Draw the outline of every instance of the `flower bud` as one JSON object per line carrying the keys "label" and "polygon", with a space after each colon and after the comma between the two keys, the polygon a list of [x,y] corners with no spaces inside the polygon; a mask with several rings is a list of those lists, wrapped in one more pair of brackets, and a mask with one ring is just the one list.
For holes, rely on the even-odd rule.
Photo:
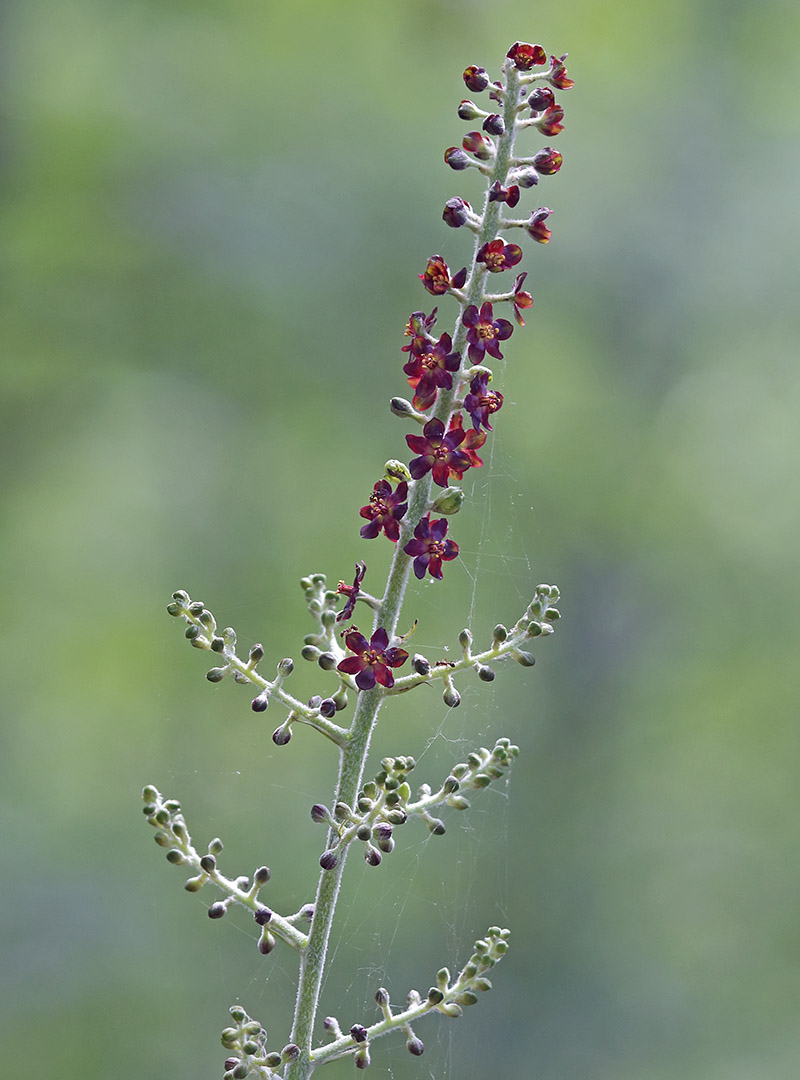
{"label": "flower bud", "polygon": [[277,674],[284,677],[288,676],[292,673],[294,666],[294,661],[288,657],[282,659],[277,666]]}
{"label": "flower bud", "polygon": [[335,714],[337,710],[336,703],[333,698],[325,698],[320,704],[319,710],[321,716],[327,719],[331,719]]}
{"label": "flower bud", "polygon": [[173,865],[181,865],[186,861],[185,857],[180,850],[173,848],[166,852],[166,858],[169,863]]}
{"label": "flower bud", "polygon": [[312,821],[316,823],[328,823],[330,819],[330,814],[328,808],[323,804],[314,804],[311,808],[310,812]]}
{"label": "flower bud", "polygon": [[281,1052],[281,1061],[285,1063],[289,1063],[297,1060],[300,1055],[300,1048],[296,1044],[290,1043],[283,1048]]}
{"label": "flower bud", "polygon": [[187,879],[184,885],[184,890],[191,892],[197,892],[207,880],[206,875],[199,875],[195,877]]}
{"label": "flower bud", "polygon": [[384,464],[384,476],[389,480],[395,482],[407,482],[411,480],[411,475],[407,465],[403,462],[395,459],[391,459]]}
{"label": "flower bud", "polygon": [[532,167],[527,167],[514,172],[514,179],[516,184],[523,188],[530,188],[537,185],[539,181],[539,173]]}
{"label": "flower bud", "polygon": [[460,147],[449,147],[445,152],[444,157],[445,162],[454,170],[459,171],[466,169],[471,163],[467,154]]}
{"label": "flower bud", "polygon": [[376,848],[370,845],[365,850],[364,858],[368,865],[373,866],[379,865],[382,860],[381,852]]}
{"label": "flower bud", "polygon": [[505,132],[505,124],[503,118],[498,114],[490,114],[483,122],[482,127],[489,135],[502,136]]}
{"label": "flower bud", "polygon": [[226,667],[216,667],[208,670],[206,674],[207,680],[213,683],[216,683],[221,681],[227,673],[229,669]]}
{"label": "flower bud", "polygon": [[514,650],[512,654],[515,660],[523,666],[528,667],[534,666],[535,662],[535,658],[530,654],[521,650]]}
{"label": "flower bud", "polygon": [[452,228],[457,228],[465,225],[469,218],[470,204],[463,199],[457,196],[450,199],[446,202],[442,216],[445,223]]}
{"label": "flower bud", "polygon": [[257,924],[263,927],[271,921],[273,914],[272,910],[264,905],[259,905],[254,913],[254,919]]}
{"label": "flower bud", "polygon": [[447,487],[438,497],[433,504],[432,508],[432,512],[450,515],[459,512],[466,496],[461,488],[451,487]]}
{"label": "flower bud", "polygon": [[494,670],[487,666],[479,665],[477,669],[477,672],[479,679],[485,682],[492,682],[495,678],[495,674]]}
{"label": "flower bud", "polygon": [[442,695],[444,703],[450,708],[454,708],[460,705],[461,701],[461,697],[455,687],[451,685],[445,687]]}
{"label": "flower bud", "polygon": [[271,874],[270,869],[266,866],[261,866],[255,870],[253,877],[254,885],[261,886],[265,884],[269,881]]}
{"label": "flower bud", "polygon": [[431,664],[425,657],[420,654],[415,654],[412,660],[412,665],[416,673],[425,676],[429,674],[431,670]]}
{"label": "flower bud", "polygon": [[277,941],[273,934],[265,928],[264,928],[258,942],[258,949],[261,954],[266,955],[270,953],[275,948]]}
{"label": "flower bud", "polygon": [[484,115],[484,111],[480,109],[471,101],[466,99],[461,101],[458,107],[457,113],[459,117],[464,120],[474,120],[479,118]]}
{"label": "flower bud", "polygon": [[371,1063],[368,1047],[365,1045],[360,1047],[354,1056],[354,1062],[357,1068],[362,1070],[368,1068]]}
{"label": "flower bud", "polygon": [[224,903],[220,902],[215,902],[208,908],[208,917],[212,919],[218,919],[224,916],[226,912],[226,907]]}
{"label": "flower bud", "polygon": [[557,151],[550,147],[545,147],[533,157],[533,164],[540,174],[547,175],[555,174],[561,167],[563,159],[561,154]]}
{"label": "flower bud", "polygon": [[405,1045],[410,1053],[415,1056],[421,1056],[424,1051],[424,1044],[417,1036],[411,1036]]}
{"label": "flower bud", "polygon": [[327,850],[320,856],[319,864],[323,870],[333,870],[338,864],[339,858],[336,852],[331,849]]}
{"label": "flower bud", "polygon": [[543,112],[547,109],[555,104],[555,95],[550,87],[540,86],[535,88],[529,96],[527,102],[533,113]]}
{"label": "flower bud", "polygon": [[282,725],[273,732],[272,739],[275,745],[280,746],[286,745],[291,741],[292,735],[291,728],[287,726]]}
{"label": "flower bud", "polygon": [[201,857],[200,862],[200,866],[206,873],[210,873],[216,869],[216,857],[212,854],[208,854]]}
{"label": "flower bud", "polygon": [[389,994],[386,989],[381,987],[376,991],[375,998],[377,1004],[382,1008],[388,1007],[390,1000]]}
{"label": "flower bud", "polygon": [[256,712],[262,712],[267,709],[269,702],[269,697],[268,692],[264,691],[251,701],[251,709]]}
{"label": "flower bud", "polygon": [[476,93],[484,91],[488,86],[490,81],[488,74],[484,68],[473,65],[469,65],[463,73],[463,79],[468,89]]}
{"label": "flower bud", "polygon": [[349,1031],[350,1036],[358,1043],[364,1043],[367,1038],[367,1028],[359,1024],[354,1024]]}

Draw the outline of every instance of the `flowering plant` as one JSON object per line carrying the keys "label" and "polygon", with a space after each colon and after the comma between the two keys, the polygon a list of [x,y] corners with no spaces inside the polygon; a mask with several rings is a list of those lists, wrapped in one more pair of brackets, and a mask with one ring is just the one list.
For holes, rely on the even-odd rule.
{"label": "flowering plant", "polygon": [[[393,544],[393,560],[382,596],[365,592],[366,560],[356,562],[354,582],[329,589],[323,573],[301,579],[315,631],[306,636],[301,655],[325,671],[332,688],[303,702],[283,688],[295,665],[289,657],[280,661],[272,680],[257,670],[265,651],[258,643],[240,657],[233,628],[219,629],[211,611],[183,591],[175,592],[167,611],[186,622],[185,635],[193,646],[216,655],[207,680],[216,683],[228,676],[254,690],[251,709],[261,713],[273,702],[287,713],[271,736],[278,747],[288,744],[297,723],[312,727],[338,748],[340,765],[331,807],[314,803],[309,816],[327,829],[315,899],[288,916],[281,915],[259,897],[271,874],[264,865],[248,876],[226,877],[217,866],[223,843],[214,838],[203,851],[194,846],[178,802],[149,785],[143,790],[144,811],[169,862],[189,870],[185,888],[192,893],[211,883],[222,895],[207,910],[214,920],[236,905],[248,910],[258,927],[258,949],[266,955],[280,942],[298,951],[298,989],[292,1032],[280,1050],[268,1050],[265,1028],[236,1005],[221,1040],[227,1051],[224,1079],[307,1080],[321,1064],[351,1054],[360,1069],[369,1066],[372,1043],[395,1030],[404,1033],[408,1050],[418,1057],[425,1049],[413,1026],[430,1012],[456,1018],[492,986],[487,975],[508,949],[509,930],[494,926],[476,942],[473,954],[456,975],[442,967],[426,994],[410,990],[404,1005],[394,1005],[383,987],[374,990],[379,1017],[343,1030],[333,1016],[322,1021],[328,1042],[317,1044],[316,1015],[342,874],[350,846],[359,841],[367,864],[376,867],[394,848],[396,830],[411,819],[422,820],[434,836],[445,832],[445,824],[432,811],[469,809],[467,793],[482,789],[504,776],[519,750],[508,738],[499,738],[492,750],[479,747],[454,767],[436,789],[424,783],[413,793],[408,778],[415,766],[413,757],[383,758],[378,775],[364,783],[365,762],[384,699],[425,685],[439,684],[447,707],[461,703],[455,680],[471,671],[485,683],[495,679],[494,664],[511,659],[532,667],[531,643],[550,634],[559,615],[557,587],[537,585],[530,603],[511,628],[496,625],[489,644],[475,651],[470,630],[459,633],[460,659],[434,662],[418,652],[411,658],[396,630],[410,577],[443,579],[445,564],[459,558],[459,544],[449,535],[449,519],[462,508],[464,490],[450,484],[483,463],[477,452],[493,429],[489,418],[503,406],[503,393],[490,387],[495,375],[486,362],[504,358],[499,346],[512,338],[513,324],[494,310],[507,303],[519,326],[534,299],[522,289],[527,274],[518,274],[512,286],[488,292],[486,282],[520,264],[523,249],[503,237],[516,229],[542,244],[550,241],[549,208],[540,206],[523,219],[507,216],[527,189],[561,169],[562,155],[548,146],[524,157],[515,152],[516,136],[531,126],[550,139],[562,130],[563,111],[552,90],[570,88],[563,57],[549,57],[540,45],[516,42],[506,55],[499,81],[492,82],[484,68],[470,65],[463,80],[473,94],[488,92],[489,110],[464,99],[457,115],[483,124],[443,155],[453,170],[475,169],[484,176],[486,190],[480,214],[460,195],[447,200],[442,217],[447,226],[475,234],[471,263],[453,274],[441,255],[431,255],[420,278],[429,295],[453,298],[460,305],[453,333],[434,334],[438,311],[412,313],[407,324],[404,371],[414,398],[393,397],[391,411],[422,429],[405,437],[411,460],[387,462],[360,512],[362,539]],[[373,619],[369,637],[351,621],[360,604]],[[355,705],[349,725],[336,722],[352,701]]]}

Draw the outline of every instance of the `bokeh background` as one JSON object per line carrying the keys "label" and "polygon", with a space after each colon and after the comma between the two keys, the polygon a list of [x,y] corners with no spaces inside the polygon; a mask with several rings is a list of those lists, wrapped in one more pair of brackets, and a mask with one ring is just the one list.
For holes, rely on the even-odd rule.
{"label": "bokeh background", "polygon": [[[309,626],[297,581],[312,570],[347,579],[361,556],[377,591],[390,545],[360,541],[358,512],[386,458],[404,454],[403,427],[382,404],[402,388],[402,326],[428,300],[416,277],[434,251],[460,267],[470,242],[440,221],[446,197],[478,198],[478,175],[450,173],[441,156],[467,129],[454,113],[468,62],[495,70],[515,38],[570,52],[563,171],[524,198],[553,207],[553,243],[525,249],[536,306],[509,344],[491,461],[467,486],[476,496],[453,525],[463,553],[443,582],[412,588],[405,614],[421,619],[415,646],[437,653],[467,623],[484,640],[497,620],[513,621],[538,580],[562,586],[564,619],[531,670],[505,669],[493,685],[466,685],[462,708],[449,712],[434,693],[389,704],[373,750],[417,755],[419,779],[435,782],[472,747],[506,733],[523,747],[510,784],[486,793],[438,839],[412,825],[378,871],[352,860],[323,1008],[347,1024],[372,1021],[376,986],[426,989],[440,964],[461,965],[486,925],[512,926],[514,948],[497,972],[496,989],[460,1022],[426,1020],[423,1059],[408,1056],[399,1037],[375,1045],[373,1074],[397,1080],[535,1076],[541,1080],[793,1080],[800,1072],[798,891],[798,536],[800,7],[792,0],[569,0],[553,9],[510,0],[481,4],[439,0],[215,0],[10,0],[2,7],[2,513],[2,1055],[7,1076],[191,1078],[220,1076],[225,1009],[237,1000],[267,1025],[276,1048],[287,1040],[296,966],[287,948],[262,958],[243,912],[209,924],[206,894],[186,895],[140,817],[139,789],[148,781],[182,800],[197,843],[222,835],[228,872],[273,867],[265,899],[288,913],[312,897],[322,833],[307,817],[311,801],[328,799],[336,762],[307,729],[280,751],[269,739],[276,715],[254,716],[243,688],[204,682],[205,663],[163,611],[172,589],[183,586],[275,660],[298,651]],[[293,689],[306,697],[327,685],[319,669],[300,663]],[[348,1060],[328,1067],[331,1080],[352,1075]]]}

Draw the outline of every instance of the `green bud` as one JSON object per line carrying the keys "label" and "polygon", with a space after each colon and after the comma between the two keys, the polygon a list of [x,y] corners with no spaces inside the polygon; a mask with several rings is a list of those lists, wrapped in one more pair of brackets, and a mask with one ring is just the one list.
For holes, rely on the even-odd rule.
{"label": "green bud", "polygon": [[344,685],[340,685],[339,689],[331,696],[336,706],[337,711],[340,711],[347,707],[348,699],[346,688]]}
{"label": "green bud", "polygon": [[446,831],[444,823],[438,819],[432,819],[428,824],[430,831],[433,835],[444,835]]}
{"label": "green bud", "polygon": [[542,635],[543,631],[541,624],[537,621],[531,621],[527,627],[527,635],[532,638],[537,637]]}
{"label": "green bud", "polygon": [[269,1068],[274,1069],[280,1066],[281,1062],[281,1055],[276,1052],[271,1052],[265,1056],[265,1065]]}
{"label": "green bud", "polygon": [[331,652],[323,652],[317,658],[319,666],[325,671],[333,670],[337,664],[336,657]]}
{"label": "green bud", "polygon": [[466,628],[459,633],[458,639],[460,647],[464,650],[470,649],[473,640],[471,632]]}
{"label": "green bud", "polygon": [[259,1047],[257,1043],[251,1040],[245,1041],[242,1047],[242,1051],[246,1054],[251,1056],[257,1053],[259,1049]]}
{"label": "green bud", "polygon": [[187,880],[184,885],[184,890],[191,892],[197,892],[203,885],[207,879],[205,875],[199,875],[188,879]]}
{"label": "green bud", "polygon": [[489,786],[492,778],[484,773],[477,773],[473,778],[472,784],[477,788],[485,788]]}
{"label": "green bud", "polygon": [[188,609],[189,613],[196,617],[200,616],[205,609],[204,603],[200,601],[196,601],[189,604]]}
{"label": "green bud", "polygon": [[182,604],[174,602],[169,604],[168,604],[166,609],[168,613],[172,616],[180,616],[183,612],[184,609]]}
{"label": "green bud", "polygon": [[231,1048],[238,1036],[238,1030],[227,1026],[221,1033],[221,1039],[222,1045],[226,1048]]}
{"label": "green bud", "polygon": [[228,671],[228,667],[215,667],[208,670],[206,674],[207,680],[213,683],[218,683],[224,678]]}
{"label": "green bud", "polygon": [[395,459],[391,459],[385,463],[384,470],[386,478],[397,483],[404,481],[407,482],[411,480],[411,474],[406,464],[401,461]]}
{"label": "green bud", "polygon": [[158,789],[151,785],[146,785],[142,791],[142,799],[147,802],[157,802],[159,795]]}
{"label": "green bud", "polygon": [[560,617],[560,613],[558,609],[551,607],[546,609],[545,614],[545,618],[552,622],[558,620]]}
{"label": "green bud", "polygon": [[247,1013],[239,1006],[231,1006],[229,1009],[229,1013],[234,1020],[238,1023],[240,1023],[245,1020]]}
{"label": "green bud", "polygon": [[541,616],[545,608],[544,602],[536,598],[529,606],[529,610],[532,615],[537,617]]}
{"label": "green bud", "polygon": [[452,795],[447,800],[447,805],[454,809],[461,810],[469,809],[470,804],[467,798],[461,795]]}
{"label": "green bud", "polygon": [[452,770],[452,775],[460,780],[464,778],[469,771],[469,765],[462,763],[458,763]]}
{"label": "green bud", "polygon": [[367,1044],[362,1044],[354,1056],[355,1066],[362,1070],[367,1068],[371,1063],[371,1061]]}
{"label": "green bud", "polygon": [[451,1018],[459,1018],[462,1014],[462,1008],[455,1002],[448,1002],[450,1003],[443,1004],[439,1006],[439,1011]]}
{"label": "green bud", "polygon": [[468,756],[468,763],[471,768],[475,768],[479,767],[482,763],[483,759],[479,754],[473,751]]}
{"label": "green bud", "polygon": [[210,873],[216,869],[216,860],[215,856],[211,854],[208,854],[201,857],[200,862],[201,867],[206,873]]}
{"label": "green bud", "polygon": [[459,512],[465,499],[465,495],[462,489],[455,487],[446,487],[434,502],[431,511],[446,515],[452,515]]}
{"label": "green bud", "polygon": [[224,846],[222,841],[218,836],[217,838],[212,839],[208,845],[208,852],[212,855],[217,855],[221,853]]}
{"label": "green bud", "polygon": [[330,629],[335,624],[336,618],[336,612],[329,610],[323,610],[320,616],[320,620],[322,624],[326,629]]}
{"label": "green bud", "polygon": [[188,604],[190,600],[189,594],[182,590],[178,590],[172,594],[172,599],[183,604]]}
{"label": "green bud", "polygon": [[202,623],[202,625],[213,632],[216,630],[216,622],[211,612],[204,608],[198,616],[198,620]]}
{"label": "green bud", "polygon": [[548,584],[539,584],[536,588],[536,592],[537,596],[545,596],[549,597],[551,589],[551,586]]}
{"label": "green bud", "polygon": [[187,626],[184,632],[185,639],[192,641],[197,638],[200,633],[200,629],[195,625],[191,625]]}
{"label": "green bud", "polygon": [[[428,992],[427,997],[428,1002],[434,1005],[439,1004],[444,998],[444,994],[441,989],[435,987],[431,987]],[[445,981],[444,986],[448,985]]]}
{"label": "green bud", "polygon": [[486,682],[492,682],[495,678],[495,673],[493,669],[483,665],[479,665],[477,668],[477,673],[480,680]]}
{"label": "green bud", "polygon": [[231,627],[227,627],[222,630],[222,636],[225,645],[232,647],[236,645],[237,636],[235,630]]}
{"label": "green bud", "polygon": [[280,661],[277,667],[277,671],[278,675],[285,677],[289,676],[292,672],[295,664],[291,658],[287,657]]}
{"label": "green bud", "polygon": [[285,1046],[280,1053],[281,1063],[289,1063],[297,1060],[300,1055],[300,1048],[296,1044],[290,1043]]}
{"label": "green bud", "polygon": [[224,652],[225,646],[225,642],[221,636],[215,636],[211,639],[210,646],[211,650],[220,654]]}
{"label": "green bud", "polygon": [[376,991],[375,998],[377,1004],[382,1008],[388,1007],[390,1000],[389,994],[386,989],[381,987]]}
{"label": "green bud", "polygon": [[492,983],[488,978],[482,977],[477,977],[472,980],[472,988],[483,993],[492,989]]}
{"label": "green bud", "polygon": [[471,991],[465,990],[457,995],[454,999],[456,1003],[462,1006],[469,1006],[477,1003],[478,999],[477,995]]}
{"label": "green bud", "polygon": [[372,830],[369,825],[363,824],[357,828],[356,836],[359,840],[365,842],[371,839]]}
{"label": "green bud", "polygon": [[269,881],[271,875],[270,868],[263,866],[256,869],[253,876],[254,885],[262,886]]}
{"label": "green bud", "polygon": [[560,598],[560,589],[556,586],[550,586],[549,591],[549,598],[557,602]]}
{"label": "green bud", "polygon": [[455,776],[449,775],[445,780],[442,786],[442,789],[445,793],[450,794],[457,791],[460,785]]}
{"label": "green bud", "polygon": [[309,661],[318,660],[321,654],[320,650],[316,646],[310,645],[305,645],[300,652],[303,659]]}
{"label": "green bud", "polygon": [[172,842],[171,836],[166,832],[159,830],[154,835],[154,839],[158,846],[163,847],[169,847]]}
{"label": "green bud", "polygon": [[241,1062],[232,1070],[232,1075],[235,1080],[246,1080],[250,1072],[249,1066],[245,1063]]}
{"label": "green bud", "polygon": [[534,666],[535,662],[535,658],[530,654],[521,650],[514,650],[512,654],[514,658],[521,666],[530,667]]}
{"label": "green bud", "polygon": [[362,796],[357,801],[357,808],[360,813],[368,813],[373,809],[374,805],[373,801]]}
{"label": "green bud", "polygon": [[508,633],[507,628],[502,624],[498,624],[493,631],[493,639],[495,644],[499,644],[506,640]]}
{"label": "green bud", "polygon": [[275,948],[277,941],[273,934],[264,927],[258,942],[258,950],[263,955],[267,955]]}
{"label": "green bud", "polygon": [[363,785],[363,793],[365,797],[374,800],[378,795],[378,785],[373,781],[369,781]]}
{"label": "green bud", "polygon": [[397,793],[400,801],[407,802],[411,796],[411,792],[410,785],[404,781],[397,789]]}
{"label": "green bud", "polygon": [[256,643],[251,648],[249,652],[249,661],[253,664],[257,663],[264,657],[264,649],[262,644]]}
{"label": "green bud", "polygon": [[184,854],[179,850],[174,848],[167,851],[166,856],[167,861],[174,865],[178,865],[183,864],[186,860]]}

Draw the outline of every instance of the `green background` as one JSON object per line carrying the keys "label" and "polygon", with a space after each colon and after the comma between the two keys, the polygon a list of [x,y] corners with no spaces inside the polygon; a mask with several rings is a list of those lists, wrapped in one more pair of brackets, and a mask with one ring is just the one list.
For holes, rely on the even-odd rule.
{"label": "green background", "polygon": [[[498,619],[513,622],[539,580],[561,585],[563,620],[532,671],[507,667],[493,685],[465,682],[463,707],[449,712],[433,692],[389,703],[373,749],[417,755],[419,779],[437,783],[468,750],[506,733],[523,748],[509,784],[487,792],[438,839],[412,823],[377,871],[352,858],[324,1003],[345,1025],[373,1021],[375,988],[426,990],[441,963],[458,967],[489,923],[511,926],[513,946],[489,994],[461,1020],[420,1023],[426,1056],[412,1059],[397,1036],[374,1045],[372,1074],[397,1080],[535,1076],[541,1080],[792,1080],[800,1073],[798,915],[798,329],[800,9],[793,0],[566,2],[555,8],[516,2],[277,2],[249,0],[16,0],[3,6],[2,260],[2,764],[2,1055],[8,1076],[191,1078],[220,1076],[226,1007],[239,1000],[269,1028],[273,1049],[287,1042],[296,966],[289,949],[258,955],[253,924],[241,912],[210,924],[205,893],[186,895],[140,816],[139,789],[148,781],[183,802],[196,843],[223,836],[223,871],[274,870],[263,899],[288,914],[312,897],[323,833],[307,816],[312,801],[329,799],[336,761],[324,742],[304,728],[281,750],[269,738],[279,714],[253,715],[244,688],[204,683],[204,663],[163,611],[172,589],[183,586],[272,659],[295,655],[309,626],[297,581],[315,569],[350,580],[356,558],[369,561],[367,586],[379,592],[390,544],[360,541],[358,512],[387,457],[405,456],[404,427],[383,405],[403,389],[401,335],[410,310],[431,306],[416,277],[434,251],[462,266],[470,240],[441,223],[441,206],[453,193],[480,202],[478,175],[450,173],[441,156],[468,128],[454,115],[469,62],[495,71],[516,38],[570,53],[563,171],[524,195],[522,207],[552,206],[553,243],[524,248],[534,308],[508,344],[491,461],[464,485],[474,495],[451,528],[463,551],[440,584],[412,585],[403,618],[421,620],[414,647],[437,655],[469,620],[480,643]],[[305,697],[330,685],[318,668],[300,663],[291,688]],[[331,1080],[353,1074],[347,1060],[328,1067]],[[439,329],[451,326],[455,305],[445,299]]]}

